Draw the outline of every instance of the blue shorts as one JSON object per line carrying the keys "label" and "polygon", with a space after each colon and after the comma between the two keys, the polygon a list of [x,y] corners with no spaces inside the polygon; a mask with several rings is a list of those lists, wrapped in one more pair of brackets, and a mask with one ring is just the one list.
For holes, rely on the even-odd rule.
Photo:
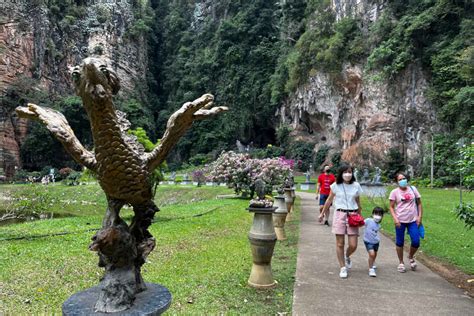
{"label": "blue shorts", "polygon": [[368,252],[371,250],[375,250],[373,251],[377,252],[379,248],[379,243],[374,244],[372,243],[366,242],[364,239],[364,243]]}
{"label": "blue shorts", "polygon": [[408,230],[408,234],[410,235],[411,243],[411,247],[416,248],[420,247],[420,236],[418,227],[415,220],[415,222],[407,223],[401,223],[401,224],[400,228],[395,227],[396,233],[396,246],[401,247],[405,246],[404,245],[404,240],[405,230]]}
{"label": "blue shorts", "polygon": [[322,206],[324,205],[329,195],[324,194],[320,194],[319,197],[319,205]]}

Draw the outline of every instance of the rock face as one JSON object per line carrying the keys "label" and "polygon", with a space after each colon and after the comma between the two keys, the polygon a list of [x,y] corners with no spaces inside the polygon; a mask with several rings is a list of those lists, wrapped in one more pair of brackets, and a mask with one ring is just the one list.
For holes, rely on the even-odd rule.
{"label": "rock face", "polygon": [[[368,167],[382,166],[391,148],[396,148],[405,156],[407,163],[415,167],[419,166],[424,146],[436,125],[435,110],[424,94],[428,85],[426,77],[420,65],[412,64],[390,82],[378,82],[370,79],[372,74],[363,73],[363,63],[360,64],[345,64],[341,72],[337,75],[320,72],[310,78],[306,84],[298,88],[295,94],[286,101],[277,112],[281,122],[291,125],[296,139],[316,143],[315,152],[323,145],[331,146],[333,152],[342,152],[342,159],[357,166]],[[348,14],[356,14],[366,19],[379,16],[384,2],[368,5],[368,1],[334,1],[333,6],[339,19]]]}
{"label": "rock face", "polygon": [[[8,88],[24,77],[34,78],[38,86],[31,89],[44,89],[52,94],[72,94],[68,72],[68,68],[75,65],[85,57],[93,55],[99,55],[108,62],[121,78],[126,79],[121,82],[122,92],[126,94],[134,89],[135,83],[145,80],[148,59],[146,43],[142,35],[136,35],[130,32],[135,21],[134,10],[141,10],[132,6],[131,1],[121,0],[93,0],[75,1],[79,4],[73,14],[57,12],[58,9],[38,1],[17,0],[0,3],[2,14],[0,18],[0,96],[4,96]],[[22,104],[8,106],[0,100],[0,166],[10,179],[16,166],[20,167],[19,147],[26,134],[26,122],[15,117],[14,107]]]}

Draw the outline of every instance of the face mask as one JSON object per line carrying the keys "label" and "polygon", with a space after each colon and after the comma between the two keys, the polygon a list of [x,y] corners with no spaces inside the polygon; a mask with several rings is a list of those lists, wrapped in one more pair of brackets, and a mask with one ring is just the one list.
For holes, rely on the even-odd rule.
{"label": "face mask", "polygon": [[381,221],[382,217],[383,216],[377,215],[373,215],[373,217],[374,221],[378,223],[379,222]]}
{"label": "face mask", "polygon": [[407,179],[403,179],[398,182],[399,186],[405,188],[403,187],[407,187],[408,182]]}
{"label": "face mask", "polygon": [[329,173],[329,168],[328,168],[324,170],[325,173]]}
{"label": "face mask", "polygon": [[349,182],[352,178],[352,173],[343,173],[343,177],[344,181]]}

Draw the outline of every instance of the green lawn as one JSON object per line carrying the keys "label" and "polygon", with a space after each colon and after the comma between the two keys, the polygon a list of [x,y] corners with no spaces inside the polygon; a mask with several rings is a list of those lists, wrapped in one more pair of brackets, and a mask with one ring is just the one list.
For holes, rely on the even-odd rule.
{"label": "green lawn", "polygon": [[[468,274],[474,274],[474,230],[469,230],[464,227],[464,223],[456,218],[455,214],[452,211],[455,205],[459,204],[459,191],[451,189],[440,189],[418,188],[422,197],[422,203],[424,208],[423,223],[425,227],[425,239],[422,241],[420,250],[428,254],[434,256],[455,265]],[[388,197],[384,199],[379,198],[372,200],[363,197],[362,201],[364,212],[364,216],[369,216],[372,210],[375,205],[384,206],[388,206]],[[382,226],[384,231],[393,237],[395,233],[393,221],[389,213],[384,216]],[[474,193],[463,192],[463,198],[465,202],[474,202]],[[387,195],[392,188],[388,186]]]}
{"label": "green lawn", "polygon": [[[190,188],[174,186],[162,186],[157,193],[157,203],[161,210],[156,216],[156,222],[151,227],[151,232],[157,239],[157,246],[143,267],[145,281],[160,283],[168,287],[174,297],[169,314],[276,314],[280,312],[291,313],[292,298],[297,249],[298,221],[290,222],[287,229],[288,241],[277,243],[272,263],[274,276],[278,283],[276,290],[260,291],[246,286],[251,266],[251,253],[247,236],[253,217],[245,209],[249,201],[237,199],[213,199],[217,194],[232,193],[229,189],[218,187]],[[89,230],[99,227],[105,205],[103,196],[96,185],[73,187],[60,186],[48,187],[54,197],[65,195],[65,199],[70,199],[68,194],[80,189],[82,193],[77,195],[77,201],[98,201],[95,207],[77,202],[74,209],[67,209],[66,213],[75,212],[76,216],[4,226],[0,228],[0,314],[60,314],[62,302],[74,293],[97,284],[102,271],[97,265],[97,255],[86,249],[94,232]],[[17,240],[5,240],[21,236],[47,235],[61,232],[74,232],[74,234]],[[130,218],[131,210],[124,210],[124,218]],[[61,206],[55,200],[53,207]],[[26,188],[13,187],[19,191]],[[55,209],[60,214],[63,209]]]}

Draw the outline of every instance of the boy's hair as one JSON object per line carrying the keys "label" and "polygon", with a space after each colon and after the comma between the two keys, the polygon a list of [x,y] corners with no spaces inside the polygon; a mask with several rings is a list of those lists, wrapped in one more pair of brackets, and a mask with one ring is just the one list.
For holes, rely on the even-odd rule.
{"label": "boy's hair", "polygon": [[372,212],[372,216],[374,214],[378,214],[383,216],[384,212],[383,208],[377,206],[377,207],[374,208]]}

